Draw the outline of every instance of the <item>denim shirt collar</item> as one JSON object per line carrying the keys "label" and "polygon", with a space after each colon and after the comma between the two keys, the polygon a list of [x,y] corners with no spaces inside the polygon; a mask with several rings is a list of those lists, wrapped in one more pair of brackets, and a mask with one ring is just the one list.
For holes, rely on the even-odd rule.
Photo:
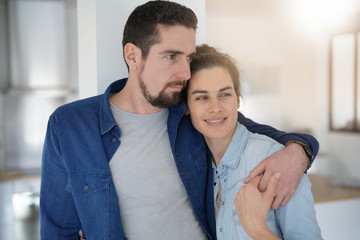
{"label": "denim shirt collar", "polygon": [[100,104],[100,110],[99,114],[100,128],[101,134],[103,135],[110,131],[113,127],[117,126],[117,124],[114,118],[110,108],[110,101],[109,99],[111,94],[116,93],[123,89],[127,81],[127,77],[122,79],[118,80],[109,85],[109,86],[101,97]]}
{"label": "denim shirt collar", "polygon": [[248,140],[248,133],[245,127],[238,122],[237,123],[236,129],[229,145],[220,163],[221,163],[231,168],[237,168],[240,162],[242,154],[245,148],[246,144]]}

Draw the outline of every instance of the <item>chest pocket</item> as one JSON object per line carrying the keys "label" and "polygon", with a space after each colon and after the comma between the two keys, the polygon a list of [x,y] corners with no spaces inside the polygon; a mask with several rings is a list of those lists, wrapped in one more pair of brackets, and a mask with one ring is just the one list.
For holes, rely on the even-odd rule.
{"label": "chest pocket", "polygon": [[66,190],[73,194],[78,195],[84,197],[88,197],[93,194],[97,192],[109,189],[110,178],[110,174],[102,173],[87,173],[83,174],[71,174],[68,176],[68,180],[66,188]]}

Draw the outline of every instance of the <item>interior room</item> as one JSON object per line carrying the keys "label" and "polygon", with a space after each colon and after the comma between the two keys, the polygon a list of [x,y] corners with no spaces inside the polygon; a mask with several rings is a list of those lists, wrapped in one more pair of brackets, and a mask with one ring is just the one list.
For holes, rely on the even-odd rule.
{"label": "interior room", "polygon": [[[353,239],[360,235],[358,224],[360,220],[360,112],[360,1],[356,0],[198,0],[175,0],[195,10],[198,17],[197,44],[208,43],[228,53],[236,59],[241,71],[242,93],[239,110],[254,121],[267,124],[287,132],[301,132],[313,135],[320,142],[320,150],[309,172],[318,220],[324,239]],[[121,43],[123,27],[130,12],[145,0],[122,1],[115,0],[0,0],[0,239],[39,239],[39,197],[42,147],[49,115],[59,106],[70,101],[103,93],[110,82],[127,76],[127,70],[122,55]]]}

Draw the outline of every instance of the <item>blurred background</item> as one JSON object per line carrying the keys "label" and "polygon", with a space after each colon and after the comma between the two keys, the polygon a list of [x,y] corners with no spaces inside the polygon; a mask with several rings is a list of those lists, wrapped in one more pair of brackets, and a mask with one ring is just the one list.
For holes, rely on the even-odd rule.
{"label": "blurred background", "polygon": [[[360,221],[360,147],[360,0],[354,0],[196,0],[176,0],[195,11],[199,19],[199,27],[197,33],[197,44],[208,43],[230,54],[236,59],[241,70],[244,97],[241,101],[240,111],[257,122],[268,124],[285,131],[310,133],[320,141],[320,152],[308,174],[312,181],[318,219],[324,239],[353,239],[360,234],[357,226]],[[115,0],[0,0],[0,239],[39,239],[39,216],[38,207],[40,183],[41,153],[48,117],[56,107],[70,101],[102,93],[111,82],[128,75],[122,56],[121,44],[123,27],[130,12],[138,5],[147,2],[142,0],[125,1]]]}

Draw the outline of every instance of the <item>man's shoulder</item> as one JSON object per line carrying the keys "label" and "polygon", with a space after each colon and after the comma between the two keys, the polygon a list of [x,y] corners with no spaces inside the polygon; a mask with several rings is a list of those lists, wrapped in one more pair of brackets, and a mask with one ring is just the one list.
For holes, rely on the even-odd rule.
{"label": "man's shoulder", "polygon": [[100,100],[102,95],[97,95],[99,96],[95,96],[70,102],[59,107],[55,110],[51,116],[53,118],[58,118],[62,119],[70,117],[71,118],[80,115],[87,115],[99,111],[100,104]]}

